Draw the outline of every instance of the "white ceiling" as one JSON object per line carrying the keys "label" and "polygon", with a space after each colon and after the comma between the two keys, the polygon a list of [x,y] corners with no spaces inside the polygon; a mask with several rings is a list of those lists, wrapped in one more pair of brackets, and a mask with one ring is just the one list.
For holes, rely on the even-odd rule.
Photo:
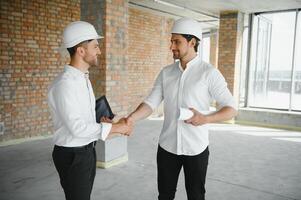
{"label": "white ceiling", "polygon": [[219,15],[221,11],[225,11],[230,10],[238,11],[249,14],[249,13],[260,12],[283,10],[294,9],[301,8],[301,0],[129,0],[130,7],[134,7],[140,9],[147,10],[156,14],[171,17],[176,19],[180,17],[188,17],[193,18],[197,20],[201,23],[204,30],[208,30],[212,28],[217,28],[219,24]]}

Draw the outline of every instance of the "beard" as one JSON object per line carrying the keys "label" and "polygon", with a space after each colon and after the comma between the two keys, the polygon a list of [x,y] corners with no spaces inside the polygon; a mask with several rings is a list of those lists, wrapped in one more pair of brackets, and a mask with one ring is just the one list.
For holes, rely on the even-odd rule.
{"label": "beard", "polygon": [[95,58],[91,57],[89,58],[84,58],[84,61],[92,67],[95,66],[99,66],[99,61],[98,57]]}
{"label": "beard", "polygon": [[179,55],[180,55],[178,51],[173,51],[173,59],[179,59]]}
{"label": "beard", "polygon": [[188,51],[186,51],[181,53],[180,51],[176,50],[172,52],[173,54],[173,59],[180,59],[184,57],[188,54]]}

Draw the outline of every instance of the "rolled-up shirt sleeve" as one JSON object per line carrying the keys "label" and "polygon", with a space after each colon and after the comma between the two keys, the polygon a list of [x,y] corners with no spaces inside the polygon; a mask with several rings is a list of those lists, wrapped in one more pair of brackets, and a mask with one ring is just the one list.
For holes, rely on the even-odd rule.
{"label": "rolled-up shirt sleeve", "polygon": [[224,77],[223,76],[218,70],[214,68],[209,72],[208,79],[209,87],[209,91],[212,97],[218,104],[219,108],[225,107],[227,106],[237,109],[236,103],[233,96],[229,90],[227,86],[227,84]]}
{"label": "rolled-up shirt sleeve", "polygon": [[152,110],[156,109],[160,104],[162,101],[164,97],[163,96],[163,71],[161,71],[159,75],[157,77],[154,84],[152,89],[149,95],[145,98],[144,103],[145,103],[150,106]]}
{"label": "rolled-up shirt sleeve", "polygon": [[71,134],[79,138],[87,138],[96,137],[99,139],[105,140],[109,133],[112,125],[108,123],[101,123],[101,124],[91,121],[85,120],[81,113],[78,100],[74,94],[76,93],[75,89],[71,82],[63,81],[57,85],[52,91],[56,112],[59,116],[59,117],[64,123]]}

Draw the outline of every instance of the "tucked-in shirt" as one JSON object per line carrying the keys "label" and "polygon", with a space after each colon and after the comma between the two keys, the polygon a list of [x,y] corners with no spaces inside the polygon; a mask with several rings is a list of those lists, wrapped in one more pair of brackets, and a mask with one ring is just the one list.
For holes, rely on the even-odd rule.
{"label": "tucked-in shirt", "polygon": [[112,125],[109,123],[97,123],[95,113],[95,98],[91,84],[91,83],[88,77],[88,72],[84,73],[76,68],[68,65],[66,65],[63,72],[57,76],[49,88],[48,95],[48,102],[54,125],[54,143],[59,146],[74,147],[83,146],[99,139],[105,140],[109,133]]}
{"label": "tucked-in shirt", "polygon": [[208,135],[208,129],[207,125],[196,126],[186,123],[182,120],[178,120],[180,108],[193,108],[200,112],[207,113],[213,100],[217,102],[220,107],[230,106],[231,107],[236,108],[234,99],[227,87],[227,83],[222,75],[216,68],[209,64],[204,62],[197,56],[187,64],[187,66],[184,71],[179,61],[162,69],[155,82],[152,90],[144,102],[154,109],[164,100],[164,121],[159,140],[159,143],[161,147],[170,152],[179,155],[196,155],[204,151],[209,144]]}

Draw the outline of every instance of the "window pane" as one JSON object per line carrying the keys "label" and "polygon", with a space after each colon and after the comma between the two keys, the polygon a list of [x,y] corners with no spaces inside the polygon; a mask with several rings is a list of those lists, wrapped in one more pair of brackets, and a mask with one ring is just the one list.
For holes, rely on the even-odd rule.
{"label": "window pane", "polygon": [[253,62],[252,69],[253,67],[252,73],[254,73],[252,82],[251,83],[250,106],[281,109],[289,109],[291,85],[292,62],[295,16],[295,12],[284,12],[286,13],[263,14],[259,16],[257,40],[256,54],[252,56]]}
{"label": "window pane", "polygon": [[293,90],[292,99],[292,109],[295,110],[301,111],[301,55],[300,57],[301,53],[301,14],[299,11],[298,16],[296,40],[296,44],[295,50],[296,48],[295,55],[295,66]]}
{"label": "window pane", "polygon": [[270,15],[265,16],[272,20],[273,26],[271,46],[270,67],[268,87],[268,97],[269,101],[272,105],[272,107],[277,108],[288,109],[289,105],[291,88],[291,78],[292,68],[293,48],[294,37],[295,21],[295,12],[288,12],[286,13],[282,13]]}
{"label": "window pane", "polygon": [[250,105],[257,107],[264,107],[268,104],[267,101],[267,85],[269,57],[270,48],[271,28],[271,21],[258,15],[254,20],[253,42],[252,46],[252,50],[251,73],[250,71],[251,77],[251,82],[250,86],[251,91],[250,96]]}
{"label": "window pane", "polygon": [[249,87],[247,93],[248,91],[248,104],[251,106],[255,105],[254,104],[255,99],[254,94],[254,86],[255,72],[256,64],[255,66],[257,43],[258,24],[258,17],[255,16],[254,15],[252,27],[253,26],[251,35],[252,35],[250,55],[249,78]]}

